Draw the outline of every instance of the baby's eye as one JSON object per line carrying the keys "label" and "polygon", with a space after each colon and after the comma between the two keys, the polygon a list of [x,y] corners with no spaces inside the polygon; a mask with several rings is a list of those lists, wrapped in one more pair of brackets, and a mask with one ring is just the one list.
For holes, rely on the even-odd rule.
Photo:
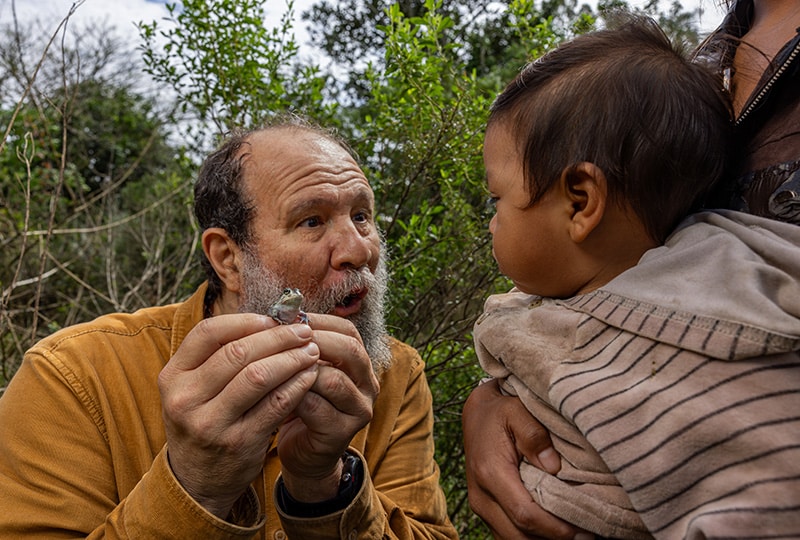
{"label": "baby's eye", "polygon": [[496,210],[496,206],[499,199],[500,198],[495,196],[491,196],[487,198],[486,203],[486,210],[490,212],[495,212]]}

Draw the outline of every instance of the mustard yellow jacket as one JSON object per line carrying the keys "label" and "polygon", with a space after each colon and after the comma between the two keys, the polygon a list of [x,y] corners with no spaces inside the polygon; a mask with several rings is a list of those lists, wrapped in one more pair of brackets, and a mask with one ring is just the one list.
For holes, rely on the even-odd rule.
{"label": "mustard yellow jacket", "polygon": [[439,485],[439,470],[434,460],[432,397],[423,371],[424,365],[414,349],[397,341],[392,341],[393,365],[383,376],[372,422],[357,434],[350,446],[365,459],[367,471],[361,491],[347,509],[322,518],[298,519],[278,515],[272,494],[280,468],[274,439],[265,461],[263,473],[239,503],[244,520],[237,526],[214,517],[190,498],[173,476],[167,462],[157,375],[188,333],[203,317],[204,284],[184,303],[140,310],[133,314],[114,314],[61,330],[32,347],[0,401],[0,538],[128,538],[141,539],[318,538],[454,538],[458,537],[447,516],[445,497]]}

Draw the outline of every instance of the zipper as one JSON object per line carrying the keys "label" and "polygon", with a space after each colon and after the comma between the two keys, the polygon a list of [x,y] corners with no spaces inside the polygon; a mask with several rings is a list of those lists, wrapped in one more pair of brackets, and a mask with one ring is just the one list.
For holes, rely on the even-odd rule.
{"label": "zipper", "polygon": [[739,126],[744,120],[756,107],[764,97],[770,90],[775,83],[788,68],[788,67],[792,62],[800,53],[800,43],[798,43],[792,51],[788,58],[783,62],[781,66],[773,75],[769,80],[766,85],[764,85],[757,95],[740,115],[735,122],[735,126]]}

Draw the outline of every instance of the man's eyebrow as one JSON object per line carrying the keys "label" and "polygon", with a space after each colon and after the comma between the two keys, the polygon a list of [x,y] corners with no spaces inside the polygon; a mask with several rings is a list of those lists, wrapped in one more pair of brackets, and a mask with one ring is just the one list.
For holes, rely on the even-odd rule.
{"label": "man's eyebrow", "polygon": [[[317,196],[304,199],[291,207],[288,213],[291,215],[301,214],[313,211],[321,207],[332,206],[339,204],[339,198],[332,196]],[[370,193],[366,191],[362,191],[353,196],[351,206],[355,206],[364,205],[372,207],[374,204]]]}
{"label": "man's eyebrow", "polygon": [[300,201],[289,209],[288,213],[290,216],[310,212],[322,206],[329,206],[334,203],[331,198],[323,197],[316,197],[312,198],[307,198]]}
{"label": "man's eyebrow", "polygon": [[354,201],[356,204],[374,206],[374,193],[370,190],[362,190],[357,193],[354,197]]}

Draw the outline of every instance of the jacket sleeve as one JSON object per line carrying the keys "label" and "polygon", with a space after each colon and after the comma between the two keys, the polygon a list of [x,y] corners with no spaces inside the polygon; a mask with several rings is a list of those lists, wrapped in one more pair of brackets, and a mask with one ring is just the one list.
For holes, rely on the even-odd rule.
{"label": "jacket sleeve", "polygon": [[432,396],[425,376],[423,363],[417,354],[413,352],[390,368],[391,373],[381,381],[381,391],[365,442],[357,434],[350,451],[359,454],[365,462],[365,477],[359,493],[348,507],[337,513],[317,518],[294,518],[280,512],[281,523],[289,538],[318,539],[457,539],[458,535],[447,515],[446,501],[439,483],[439,469],[434,459]]}
{"label": "jacket sleeve", "polygon": [[[251,538],[264,523],[255,522],[249,527],[240,527],[219,519],[204,510],[184,491],[172,474],[163,448],[154,457],[147,447],[146,441],[130,441],[130,454],[139,456],[148,469],[133,471],[135,459],[113,456],[115,430],[106,426],[114,419],[99,421],[103,391],[124,392],[124,387],[100,389],[96,383],[80,379],[56,356],[43,350],[29,353],[0,400],[0,509],[0,538],[148,538],[152,539],[180,537],[214,539]],[[258,521],[258,503],[254,493],[248,493],[241,502],[254,521]]]}

